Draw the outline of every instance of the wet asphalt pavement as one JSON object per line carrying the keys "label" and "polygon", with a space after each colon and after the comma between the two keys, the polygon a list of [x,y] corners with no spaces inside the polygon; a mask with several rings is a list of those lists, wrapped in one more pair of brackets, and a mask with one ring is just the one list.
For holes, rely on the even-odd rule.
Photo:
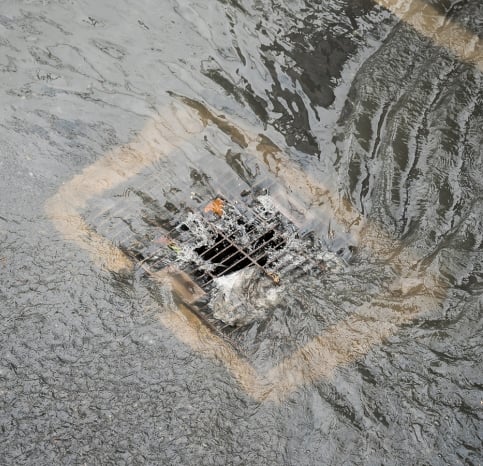
{"label": "wet asphalt pavement", "polygon": [[[36,1],[4,0],[0,2],[0,374],[0,464],[332,465],[353,464],[479,465],[482,461],[483,372],[482,359],[483,260],[483,113],[481,68],[458,57],[371,1],[205,0]],[[361,322],[374,316],[356,310],[377,301],[381,328],[385,328],[384,313],[403,314],[414,303],[403,292],[380,304],[400,270],[393,265],[412,257],[409,267],[420,280],[432,276],[438,288],[425,287],[424,294],[434,299],[434,305],[422,305],[383,338],[337,366],[330,376],[309,378],[280,401],[251,396],[218,358],[207,357],[181,340],[159,317],[173,304],[168,292],[157,294],[134,274],[118,274],[99,266],[79,244],[56,228],[44,206],[73,177],[112,151],[141,137],[151,121],[172,123],[170,109],[181,105],[177,96],[185,96],[274,141],[291,162],[359,214],[362,220],[347,227],[350,234],[359,234],[363,222],[376,227],[364,233],[345,271],[319,281],[307,280],[294,286],[266,323],[238,334],[252,364],[263,372],[338,322],[356,314]],[[245,148],[211,124],[205,134],[182,147],[173,142],[172,162],[156,163],[153,169],[160,183],[192,191],[204,189],[202,174],[222,165],[231,168]],[[447,20],[482,38],[483,8],[479,1],[430,1]],[[257,164],[246,164],[238,174],[256,179]],[[304,205],[308,212],[319,205],[318,192],[308,187],[313,200]],[[108,194],[122,201],[128,185]],[[330,228],[319,232],[333,246]],[[132,188],[144,174],[129,181]]]}

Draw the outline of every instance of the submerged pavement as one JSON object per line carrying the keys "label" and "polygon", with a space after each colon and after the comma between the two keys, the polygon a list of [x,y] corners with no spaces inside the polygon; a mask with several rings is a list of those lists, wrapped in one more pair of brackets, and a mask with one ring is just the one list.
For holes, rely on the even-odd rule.
{"label": "submerged pavement", "polygon": [[[3,2],[0,14],[0,94],[3,101],[0,134],[2,144],[0,196],[1,426],[3,464],[376,464],[478,464],[481,457],[481,400],[482,182],[481,7],[478,2],[415,2],[408,12],[396,2],[222,2],[123,2]],[[155,290],[134,271],[114,243],[86,221],[85,210],[107,193],[120,202],[134,202],[134,216],[150,217],[155,207],[137,203],[140,180],[155,179],[160,201],[181,187],[196,194],[214,189],[223,182],[216,170],[223,166],[256,183],[268,172],[284,186],[281,199],[295,200],[300,216],[311,219],[330,250],[352,237],[358,248],[346,271],[294,287],[268,319],[237,335],[249,355],[244,358],[216,339],[174,303],[168,288],[160,284]]]}

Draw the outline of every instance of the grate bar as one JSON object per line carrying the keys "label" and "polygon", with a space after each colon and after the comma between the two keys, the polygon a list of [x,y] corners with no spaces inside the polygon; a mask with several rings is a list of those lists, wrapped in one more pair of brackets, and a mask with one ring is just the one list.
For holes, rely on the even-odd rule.
{"label": "grate bar", "polygon": [[[226,260],[240,252],[242,253],[243,257],[231,265],[223,271],[225,275],[226,274],[233,269],[238,265],[244,261],[248,259],[251,263],[257,266],[264,274],[268,276],[273,280],[274,278],[269,271],[267,271],[265,267],[259,264],[259,261],[263,259],[267,255],[266,251],[262,251],[262,254],[254,259],[242,251],[237,251],[228,258]],[[259,246],[253,253],[260,251],[267,244],[271,242],[274,238],[273,237],[268,240]],[[214,276],[210,273],[211,277],[205,284],[205,287],[212,282],[216,278],[219,276]],[[285,238],[278,233],[278,238],[282,239],[281,246],[286,243]],[[223,266],[222,262],[219,266]],[[268,262],[272,263],[273,261]]]}
{"label": "grate bar", "polygon": [[[261,270],[267,275],[270,276],[270,273],[266,270],[264,266],[261,266],[258,262],[264,258],[267,254],[265,251],[262,251],[262,254],[260,255],[255,259],[250,262],[255,263],[256,263]],[[224,271],[225,275],[227,273],[241,263],[246,258],[243,258],[238,261],[226,269]],[[258,252],[261,249],[273,239],[271,239],[265,243],[255,250],[254,253]]]}
{"label": "grate bar", "polygon": [[[201,254],[200,257],[203,258],[211,252],[220,244],[224,242],[225,240],[226,239],[222,238],[218,241],[208,249]],[[224,250],[221,251],[221,252],[210,258],[210,260],[212,260],[216,258],[219,254],[221,254]]]}
{"label": "grate bar", "polygon": [[[238,250],[239,253],[243,255],[247,259],[254,265],[259,268],[265,273],[267,273],[266,272],[262,266],[256,261],[251,258],[245,251],[238,246],[228,237],[220,230],[216,228],[215,227],[215,231],[216,231],[228,241],[231,245],[233,247]],[[233,266],[229,267],[232,268]]]}
{"label": "grate bar", "polygon": [[[246,245],[249,247],[255,244],[265,236],[271,232],[271,231],[275,231],[276,224],[270,226],[270,228],[262,233]],[[220,251],[214,256],[208,260],[213,261],[228,250],[231,246],[231,244]],[[201,256],[202,257],[206,255],[210,252],[219,244],[226,240],[222,236],[222,239],[218,241],[215,245],[208,250],[204,252]],[[221,263],[225,262],[229,259],[233,257],[238,251],[226,258]]]}

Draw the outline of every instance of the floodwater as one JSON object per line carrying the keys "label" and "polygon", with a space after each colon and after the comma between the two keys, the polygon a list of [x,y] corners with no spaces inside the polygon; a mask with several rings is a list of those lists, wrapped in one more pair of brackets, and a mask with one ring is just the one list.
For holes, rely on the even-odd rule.
{"label": "floodwater", "polygon": [[[400,21],[389,1],[349,0],[306,1],[298,0],[81,0],[1,0],[0,5],[0,276],[0,464],[243,464],[298,465],[381,464],[476,465],[482,462],[483,373],[482,354],[483,262],[483,141],[482,62],[483,6],[478,0],[413,2],[426,11],[425,21]],[[132,235],[151,234],[169,215],[180,216],[185,208],[202,210],[207,200],[221,191],[240,201],[243,189],[261,186],[304,231],[311,231],[320,241],[321,252],[340,256],[342,265],[324,273],[283,277],[277,292],[260,286],[254,304],[266,312],[233,334],[237,350],[180,315],[168,282],[153,282],[121,254]]]}

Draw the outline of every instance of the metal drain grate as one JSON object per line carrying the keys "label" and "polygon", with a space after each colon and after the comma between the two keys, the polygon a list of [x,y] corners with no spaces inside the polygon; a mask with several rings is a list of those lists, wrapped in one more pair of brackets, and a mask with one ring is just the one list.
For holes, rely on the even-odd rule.
{"label": "metal drain grate", "polygon": [[[273,279],[275,284],[279,280],[271,266],[278,257],[275,251],[280,251],[287,243],[288,237],[297,230],[278,212],[270,214],[260,203],[252,204],[250,217],[219,196],[208,204],[203,215],[189,215],[187,219],[172,228],[165,234],[154,239],[153,244],[160,244],[154,252],[138,251],[136,257],[144,264],[155,270],[177,263],[193,276],[199,285],[205,288],[209,286],[214,279],[253,265]],[[188,252],[184,248],[193,252],[192,257]]]}
{"label": "metal drain grate", "polygon": [[[201,312],[203,318],[211,320],[211,324],[224,329],[226,325],[219,326],[215,319],[210,318],[209,299],[213,286],[217,279],[247,268],[255,268],[262,274],[270,278],[273,286],[279,285],[288,272],[296,269],[324,271],[325,262],[314,254],[315,249],[310,238],[301,234],[293,223],[274,207],[269,196],[265,195],[259,196],[245,195],[245,202],[230,202],[224,197],[218,196],[199,211],[185,211],[173,224],[167,223],[147,242],[135,244],[126,251],[148,274],[156,276],[167,274],[176,279],[176,293],[185,303]],[[199,302],[204,302],[204,306],[199,306]]]}

